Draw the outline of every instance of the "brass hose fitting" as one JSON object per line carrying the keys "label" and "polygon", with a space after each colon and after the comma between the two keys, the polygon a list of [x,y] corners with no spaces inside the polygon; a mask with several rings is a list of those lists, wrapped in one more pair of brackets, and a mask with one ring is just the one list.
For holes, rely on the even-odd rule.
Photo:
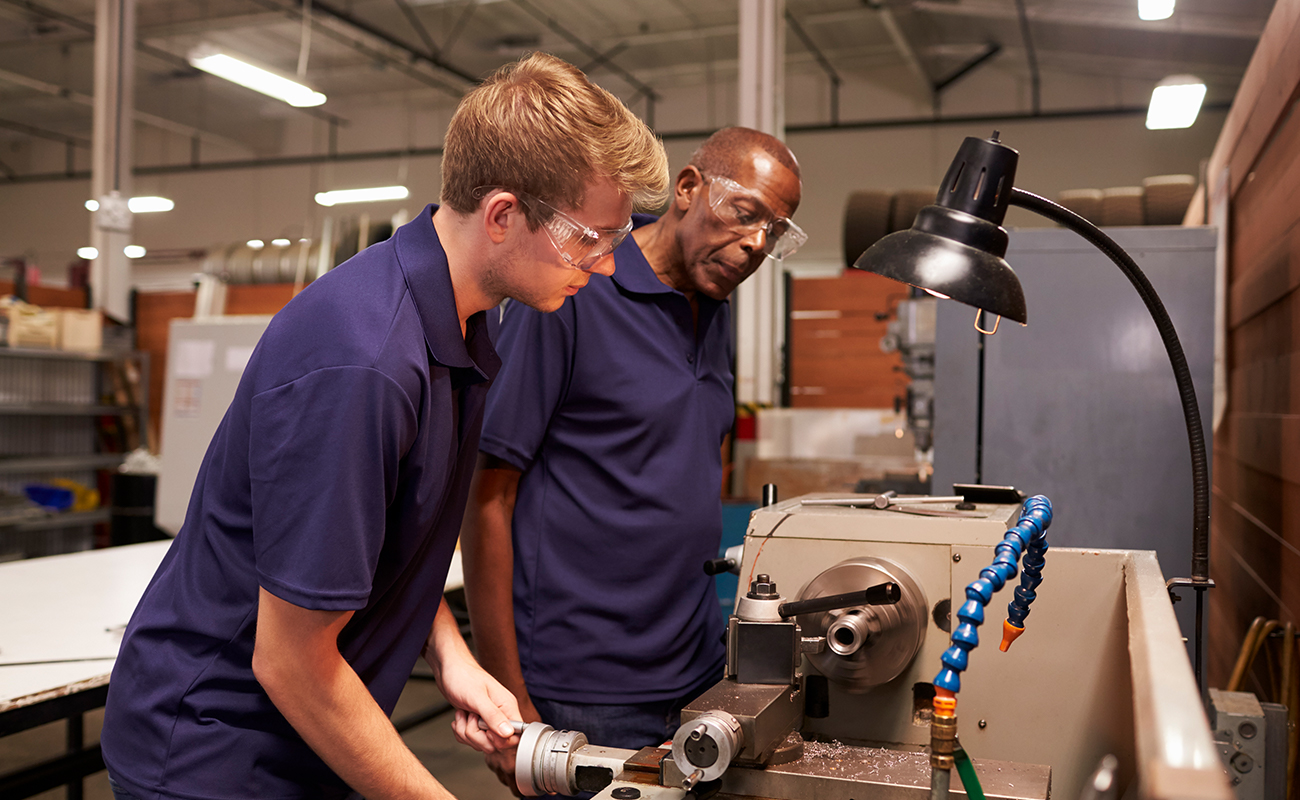
{"label": "brass hose fitting", "polygon": [[950,770],[954,767],[954,751],[957,728],[957,718],[955,712],[956,698],[949,693],[940,691],[934,699],[934,711],[931,723],[931,765],[933,769]]}

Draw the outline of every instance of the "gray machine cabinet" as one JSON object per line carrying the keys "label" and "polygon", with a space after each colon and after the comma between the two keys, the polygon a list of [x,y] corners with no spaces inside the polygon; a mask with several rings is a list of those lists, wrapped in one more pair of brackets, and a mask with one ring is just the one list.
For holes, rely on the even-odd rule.
{"label": "gray machine cabinet", "polygon": [[[1170,362],[1151,316],[1122,271],[1079,235],[1064,229],[1012,230],[1007,260],[1022,281],[1028,312],[1028,327],[1004,320],[996,334],[984,338],[982,483],[1013,486],[1052,499],[1056,516],[1049,536],[1052,545],[1155,550],[1166,577],[1190,576],[1192,513],[1191,460],[1184,418]],[[1178,334],[1192,374],[1208,448],[1211,437],[1214,336],[1214,281],[1216,234],[1213,228],[1141,227],[1106,231],[1133,257],[1161,297]],[[975,481],[979,335],[973,328],[975,309],[958,303],[940,302],[936,334],[934,493],[946,494],[951,484]],[[1189,602],[1178,604],[1184,632],[1190,631]]]}
{"label": "gray machine cabinet", "polygon": [[155,525],[174,536],[183,523],[194,484],[210,441],[234,396],[247,361],[270,321],[270,316],[248,315],[175,320],[171,321],[162,414],[160,468],[155,505]]}

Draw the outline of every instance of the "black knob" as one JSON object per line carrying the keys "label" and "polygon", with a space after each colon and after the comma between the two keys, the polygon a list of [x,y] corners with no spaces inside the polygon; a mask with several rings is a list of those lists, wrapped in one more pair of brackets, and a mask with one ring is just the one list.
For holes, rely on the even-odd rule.
{"label": "black knob", "polygon": [[712,558],[703,563],[703,569],[705,574],[710,576],[722,574],[730,571],[735,565],[734,560],[726,558]]}

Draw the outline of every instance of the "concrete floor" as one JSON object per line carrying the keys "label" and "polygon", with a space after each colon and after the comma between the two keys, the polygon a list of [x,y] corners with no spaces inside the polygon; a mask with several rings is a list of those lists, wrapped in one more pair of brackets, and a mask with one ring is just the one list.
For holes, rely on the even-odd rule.
{"label": "concrete floor", "polygon": [[[451,732],[451,711],[441,716],[407,731],[403,738],[418,758],[445,787],[461,800],[507,800],[514,796],[484,764],[482,755],[458,743]],[[58,722],[0,739],[0,774],[27,767],[58,755],[64,747],[64,723]],[[435,684],[428,680],[412,680],[408,684],[394,713],[395,720],[441,702],[442,698]],[[105,773],[101,772],[85,778],[83,800],[113,800]],[[102,708],[86,715],[85,732],[87,742],[96,741],[102,724]],[[43,800],[63,800],[67,790],[60,788],[35,796]]]}

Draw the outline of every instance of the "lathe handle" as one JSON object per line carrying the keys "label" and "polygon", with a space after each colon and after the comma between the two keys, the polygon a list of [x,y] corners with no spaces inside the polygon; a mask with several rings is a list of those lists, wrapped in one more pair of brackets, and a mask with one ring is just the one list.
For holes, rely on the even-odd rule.
{"label": "lathe handle", "polygon": [[735,560],[728,558],[719,557],[707,560],[703,566],[705,574],[711,576],[722,574],[731,571],[735,566]]}
{"label": "lathe handle", "polygon": [[895,582],[886,582],[863,590],[780,604],[777,611],[783,619],[803,614],[816,613],[862,605],[889,605],[898,603],[901,598],[901,589]]}

